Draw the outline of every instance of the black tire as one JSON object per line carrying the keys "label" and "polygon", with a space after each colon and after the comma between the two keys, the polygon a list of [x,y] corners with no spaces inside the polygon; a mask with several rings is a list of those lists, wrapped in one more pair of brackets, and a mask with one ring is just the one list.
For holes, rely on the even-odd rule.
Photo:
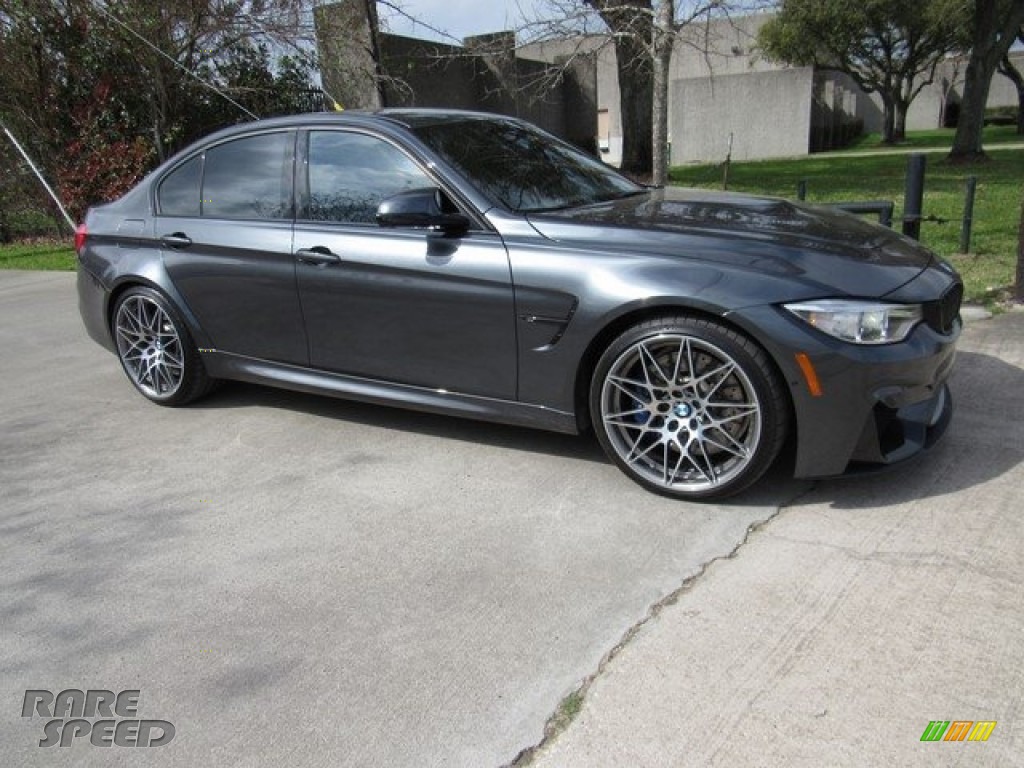
{"label": "black tire", "polygon": [[133,286],[118,297],[111,319],[111,329],[119,359],[128,378],[139,392],[154,403],[166,406],[178,406],[187,404],[205,395],[213,388],[215,381],[209,377],[186,325],[175,307],[158,291],[142,286]]}
{"label": "black tire", "polygon": [[598,360],[590,386],[589,406],[592,422],[604,451],[628,477],[651,491],[678,499],[720,499],[740,492],[759,479],[775,460],[787,434],[789,411],[784,385],[766,353],[748,337],[712,320],[687,316],[666,316],[639,323],[617,337]]}

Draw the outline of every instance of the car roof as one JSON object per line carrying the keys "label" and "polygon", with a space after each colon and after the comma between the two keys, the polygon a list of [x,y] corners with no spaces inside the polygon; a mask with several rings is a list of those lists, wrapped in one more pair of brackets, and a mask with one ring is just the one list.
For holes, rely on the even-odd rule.
{"label": "car roof", "polygon": [[388,123],[409,128],[421,125],[470,120],[511,121],[519,122],[517,118],[505,115],[467,110],[412,108],[388,108],[379,110],[347,110],[336,112],[312,112],[248,121],[229,126],[203,137],[197,143],[261,129],[288,128],[331,125],[368,125]]}

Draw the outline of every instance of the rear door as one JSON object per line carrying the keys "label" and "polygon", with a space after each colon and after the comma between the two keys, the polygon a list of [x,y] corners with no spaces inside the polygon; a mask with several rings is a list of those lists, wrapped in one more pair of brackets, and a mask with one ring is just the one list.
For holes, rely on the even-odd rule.
{"label": "rear door", "polygon": [[295,130],[276,130],[234,138],[209,147],[180,164],[161,180],[157,193],[158,211],[156,230],[167,272],[218,350],[267,360],[306,365],[309,357],[298,296],[292,246]]}
{"label": "rear door", "polygon": [[404,190],[438,186],[438,182],[405,150],[386,138],[354,129],[320,129],[307,132],[299,137],[300,203],[294,238],[299,289],[313,367],[360,377],[504,399],[516,398],[516,352],[513,293],[507,252],[499,235],[480,227],[460,237],[445,237],[419,229],[384,229],[375,224],[375,211],[381,199]]}

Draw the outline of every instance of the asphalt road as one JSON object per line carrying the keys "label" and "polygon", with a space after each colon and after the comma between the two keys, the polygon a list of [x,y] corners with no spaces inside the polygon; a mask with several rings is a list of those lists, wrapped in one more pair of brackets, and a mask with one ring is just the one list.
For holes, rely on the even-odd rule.
{"label": "asphalt road", "polygon": [[[501,766],[538,743],[537,766],[1018,765],[1023,751],[1024,528],[1020,521],[1024,450],[1024,312],[969,325],[952,385],[958,408],[949,436],[930,456],[898,473],[854,480],[795,483],[778,471],[762,487],[727,506],[674,503],[643,492],[621,476],[589,441],[238,385],[188,409],[164,410],[135,395],[112,356],[88,341],[78,322],[71,274],[0,273],[0,765]],[[20,717],[25,690],[139,689],[139,717],[166,720],[176,729],[169,745],[142,749],[91,746],[85,736],[68,747],[39,747],[45,719]],[[997,721],[986,743],[920,743],[921,732],[932,719]],[[566,731],[544,741],[545,722],[582,681],[583,709]]]}
{"label": "asphalt road", "polygon": [[[713,559],[733,552],[751,525],[765,520],[803,487],[778,477],[727,507],[680,504],[643,492],[605,461],[593,441],[238,385],[184,410],[161,409],[134,393],[114,357],[88,340],[78,318],[73,274],[0,272],[0,711],[0,765],[91,765],[490,766],[502,765],[542,738],[545,723],[561,701],[656,603]],[[138,718],[169,721],[175,734],[165,747],[94,747],[82,736],[66,747],[40,747],[45,719],[20,717],[28,690],[139,690]]]}

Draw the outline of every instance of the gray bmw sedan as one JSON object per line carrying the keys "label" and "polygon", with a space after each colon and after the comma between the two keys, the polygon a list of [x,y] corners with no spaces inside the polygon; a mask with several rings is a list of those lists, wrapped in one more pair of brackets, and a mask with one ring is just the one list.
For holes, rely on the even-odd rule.
{"label": "gray bmw sedan", "polygon": [[76,236],[80,312],[91,337],[115,353],[134,388],[155,403],[177,407],[201,397],[219,380],[234,379],[359,400],[571,433],[593,430],[607,454],[629,477],[652,491],[686,499],[721,497],[745,489],[766,471],[791,436],[797,477],[824,476],[897,463],[925,451],[945,430],[953,409],[946,384],[960,331],[961,280],[952,268],[918,243],[846,213],[777,199],[637,185],[589,155],[517,119],[466,112],[387,109],[376,113],[311,114],[242,124],[209,136],[167,161],[121,199],[90,209]]}

